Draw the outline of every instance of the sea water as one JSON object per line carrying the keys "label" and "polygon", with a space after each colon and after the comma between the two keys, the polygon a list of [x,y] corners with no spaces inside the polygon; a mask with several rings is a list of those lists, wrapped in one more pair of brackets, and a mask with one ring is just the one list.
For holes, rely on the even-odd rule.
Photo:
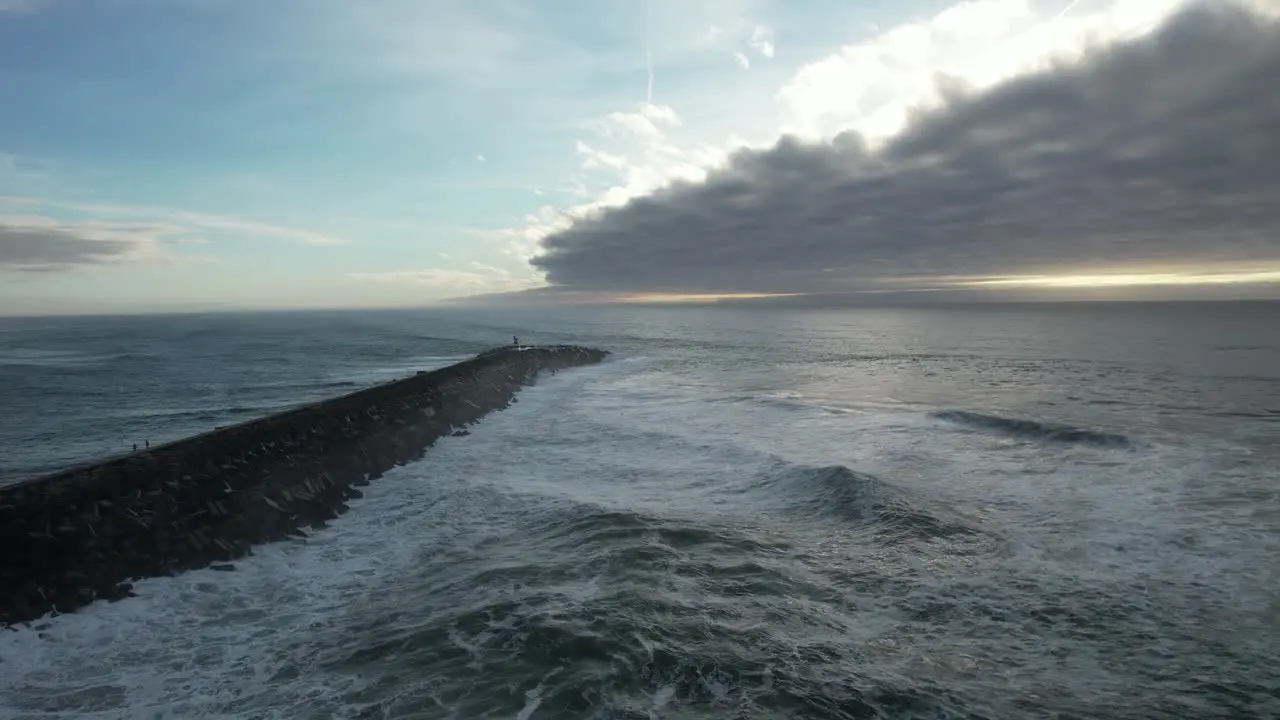
{"label": "sea water", "polygon": [[516,335],[530,343],[576,342],[614,351],[606,363],[541,378],[512,406],[374,482],[346,514],[306,539],[260,547],[231,572],[200,571],[136,583],[136,597],[0,632],[0,718],[1268,718],[1280,711],[1280,305],[1227,303],[985,306],[893,309],[569,308],[552,312],[449,310],[0,320],[0,483],[157,443],[459,360]]}

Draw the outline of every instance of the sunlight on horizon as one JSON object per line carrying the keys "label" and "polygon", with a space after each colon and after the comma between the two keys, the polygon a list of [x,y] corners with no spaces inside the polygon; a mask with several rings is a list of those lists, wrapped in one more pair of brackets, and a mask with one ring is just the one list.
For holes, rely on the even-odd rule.
{"label": "sunlight on horizon", "polygon": [[683,294],[675,293],[642,293],[644,294],[627,295],[614,298],[613,302],[630,304],[634,303],[645,304],[715,302],[723,300],[738,300],[795,297],[804,293],[687,293]]}
{"label": "sunlight on horizon", "polygon": [[1178,272],[1121,273],[1062,275],[1033,275],[978,279],[956,283],[956,287],[975,288],[1036,288],[1055,289],[1160,286],[1235,285],[1280,283],[1280,269],[1203,272],[1188,271]]}
{"label": "sunlight on horizon", "polygon": [[[1177,271],[1074,274],[1045,274],[972,278],[947,278],[946,284],[938,285],[936,279],[920,277],[912,280],[929,284],[918,287],[898,286],[890,289],[862,290],[849,291],[858,294],[892,292],[936,292],[950,290],[1001,290],[1008,289],[1083,290],[1103,288],[1174,287],[1280,284],[1280,269],[1242,269],[1213,271]],[[629,304],[710,303],[722,301],[799,297],[808,293],[667,293],[655,292],[615,296],[606,302]]]}

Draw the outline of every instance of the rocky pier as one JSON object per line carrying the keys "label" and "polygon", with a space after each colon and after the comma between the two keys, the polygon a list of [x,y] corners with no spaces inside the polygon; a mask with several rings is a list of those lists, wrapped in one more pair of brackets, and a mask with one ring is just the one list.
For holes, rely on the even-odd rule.
{"label": "rocky pier", "polygon": [[0,488],[0,627],[25,622],[53,613],[65,613],[99,600],[115,600],[131,595],[131,581],[205,567],[226,568],[256,545],[305,535],[347,509],[347,501],[362,495],[359,489],[392,467],[420,458],[439,437],[459,433],[489,412],[510,406],[520,388],[534,381],[539,372],[601,362],[608,352],[575,346],[511,347],[493,349],[458,364],[139,452]]}

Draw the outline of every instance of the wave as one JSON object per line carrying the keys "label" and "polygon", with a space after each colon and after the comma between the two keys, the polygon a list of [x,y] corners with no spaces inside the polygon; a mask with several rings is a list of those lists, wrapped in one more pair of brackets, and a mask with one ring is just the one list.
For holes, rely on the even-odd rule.
{"label": "wave", "polygon": [[306,384],[299,384],[291,387],[313,389],[328,389],[335,388],[354,387],[361,384],[354,381],[332,381]]}
{"label": "wave", "polygon": [[[861,671],[864,655],[845,646],[841,610],[856,586],[795,567],[811,561],[827,569],[831,560],[807,559],[808,549],[748,519],[720,522],[697,516],[647,512],[562,498],[557,502],[522,508],[517,531],[471,549],[456,547],[438,557],[428,554],[417,568],[421,590],[374,592],[351,613],[353,624],[334,628],[343,637],[306,657],[311,672],[383,676],[412,666],[415,682],[398,681],[391,699],[362,697],[385,708],[439,688],[448,688],[422,707],[460,717],[759,717],[788,716],[816,718],[945,717],[947,705],[927,688]],[[894,487],[840,465],[811,467],[779,461],[779,473],[755,480],[756,494],[793,498],[806,493],[842,513],[895,532],[905,520],[892,518],[905,501]],[[902,603],[911,585],[864,566],[852,570],[862,582],[883,582]],[[417,592],[409,601],[416,610],[406,613],[405,591]]]}
{"label": "wave", "polygon": [[811,412],[816,411],[833,415],[850,415],[859,414],[863,411],[856,408],[846,407],[809,400],[797,394],[745,394],[741,395],[733,395],[723,398],[722,402],[733,403],[742,403],[775,407],[787,412]]}
{"label": "wave", "polygon": [[872,475],[856,471],[842,465],[814,466],[788,464],[779,472],[766,476],[761,488],[786,502],[790,509],[818,517],[823,516],[865,528],[883,541],[928,540],[982,534],[980,530],[957,519],[943,518],[939,511],[924,508],[920,501],[908,497],[900,490]]}
{"label": "wave", "polygon": [[[394,703],[398,711],[417,701],[427,714],[461,717],[803,717],[811,718],[946,717],[952,704],[927,688],[903,680],[874,677],[857,667],[860,659],[841,645],[840,632],[811,636],[775,620],[785,616],[801,627],[838,627],[817,605],[795,601],[814,589],[780,571],[771,592],[749,594],[749,602],[731,605],[701,599],[725,597],[724,577],[687,571],[675,585],[665,571],[617,563],[549,581],[533,566],[515,568],[519,582],[497,573],[452,587],[424,617],[411,624],[401,621],[387,594],[373,598],[353,627],[338,628],[344,639],[307,659],[312,672],[379,676],[410,666],[415,678],[384,683],[356,696],[368,703],[364,715],[385,714]],[[754,577],[756,567],[739,567],[740,576]],[[695,586],[703,592],[681,592],[681,585]],[[290,655],[297,657],[310,648],[299,647]]]}
{"label": "wave", "polygon": [[297,382],[263,383],[246,386],[245,390],[301,390],[338,389],[358,386],[362,383],[350,380],[339,381]]}
{"label": "wave", "polygon": [[52,368],[89,366],[152,360],[162,357],[160,354],[143,351],[133,351],[94,353],[72,350],[50,350],[30,348],[15,348],[0,351],[0,365],[11,365]]}
{"label": "wave", "polygon": [[989,359],[988,357],[967,353],[834,353],[818,356],[815,361],[821,363],[843,363],[916,362],[922,362],[940,360],[958,360],[965,361],[970,360]]}
{"label": "wave", "polygon": [[[653,562],[657,558],[647,557],[650,553],[678,552],[694,548],[755,552],[768,549],[768,544],[734,528],[710,522],[690,522],[631,511],[601,508],[583,503],[578,510],[535,527],[533,535],[537,540],[558,548],[580,550],[585,547],[596,546],[609,549],[615,560],[626,558]],[[642,558],[631,558],[636,553],[647,556]]]}
{"label": "wave", "polygon": [[126,351],[110,355],[103,358],[105,361],[114,362],[140,360],[151,360],[163,357],[160,353],[141,351]]}
{"label": "wave", "polygon": [[244,406],[232,406],[213,411],[213,414],[222,415],[242,415],[265,412],[271,409],[266,407]]}
{"label": "wave", "polygon": [[1120,448],[1132,447],[1133,443],[1126,435],[1092,430],[1069,425],[1006,417],[961,410],[945,410],[930,413],[933,418],[978,429],[993,431],[1004,435],[1038,441],[1068,443]]}
{"label": "wave", "polygon": [[1280,422],[1280,410],[1266,409],[1256,411],[1249,411],[1245,410],[1233,411],[1225,411],[1209,413],[1210,416],[1217,417],[1247,419],[1260,420],[1266,422]]}
{"label": "wave", "polygon": [[24,348],[15,348],[0,351],[0,365],[26,366],[50,368],[56,368],[89,365],[112,360],[111,356],[95,355],[78,351],[64,350],[47,350]]}
{"label": "wave", "polygon": [[236,405],[219,407],[193,408],[145,409],[113,414],[108,417],[131,421],[144,420],[185,423],[203,423],[217,421],[232,417],[251,415],[266,415],[285,407],[280,405],[264,404],[262,405]]}
{"label": "wave", "polygon": [[[256,403],[221,406],[153,408],[143,408],[112,414],[111,417],[133,419],[160,419],[209,421],[234,416],[257,414],[265,415],[301,403],[310,402],[310,396],[288,393],[282,398],[279,391],[339,390],[358,387],[363,384],[352,381],[332,381],[328,382],[264,384],[246,386],[247,390],[258,390]],[[274,397],[269,397],[264,394],[274,391]]]}

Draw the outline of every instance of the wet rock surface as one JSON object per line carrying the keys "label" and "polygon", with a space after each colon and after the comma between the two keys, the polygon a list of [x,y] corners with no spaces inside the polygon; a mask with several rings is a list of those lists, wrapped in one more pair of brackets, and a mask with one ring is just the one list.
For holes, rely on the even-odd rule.
{"label": "wet rock surface", "polygon": [[0,626],[35,620],[47,614],[68,612],[98,600],[118,600],[132,594],[130,581],[216,565],[223,569],[261,543],[304,537],[347,509],[346,501],[362,496],[359,489],[392,467],[417,459],[441,436],[466,434],[465,428],[489,412],[509,406],[520,387],[532,383],[539,372],[601,362],[608,352],[575,346],[499,347],[462,363],[241,424],[125,456],[0,488]]}

